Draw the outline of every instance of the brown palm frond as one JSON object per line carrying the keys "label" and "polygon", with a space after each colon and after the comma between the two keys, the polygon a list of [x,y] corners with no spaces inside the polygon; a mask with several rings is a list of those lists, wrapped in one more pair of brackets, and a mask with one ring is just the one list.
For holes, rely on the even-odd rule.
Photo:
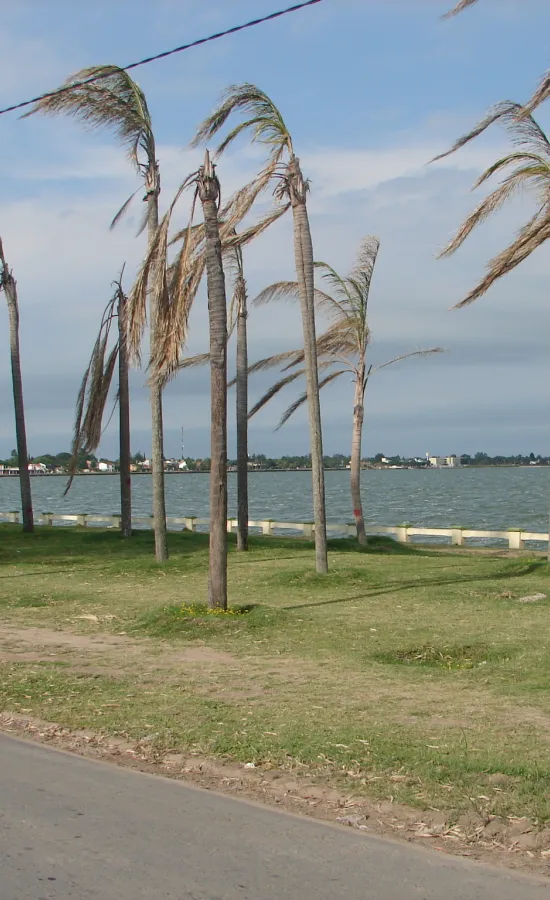
{"label": "brown palm frond", "polygon": [[223,223],[220,230],[222,237],[222,247],[223,251],[229,250],[234,247],[238,246],[242,247],[248,244],[261,234],[288,212],[290,208],[290,202],[281,206],[275,207],[259,219],[256,223],[241,231],[226,235],[227,229]]}
{"label": "brown palm frond", "polygon": [[278,162],[286,149],[292,155],[292,142],[290,134],[280,112],[268,96],[252,83],[229,86],[222,96],[220,105],[200,125],[191,146],[197,146],[209,142],[224,126],[233,113],[239,112],[248,117],[234,128],[219,145],[216,153],[220,154],[241,134],[247,130],[251,131],[253,141],[265,144],[271,147],[270,157],[273,162]]}
{"label": "brown palm frond", "polygon": [[292,383],[306,372],[303,368],[281,379],[273,385],[271,387],[260,399],[253,407],[248,414],[248,419],[252,418],[263,407],[286,386]]}
{"label": "brown palm frond", "polygon": [[[101,423],[119,349],[117,341],[106,363],[105,358],[112,320],[115,314],[115,306],[118,300],[118,290],[107,305],[103,313],[98,334],[78,392],[75,413],[75,421],[71,451],[71,456],[68,466],[69,479],[64,492],[64,497],[71,487],[77,467],[78,454],[83,451],[94,452],[99,443],[101,432]],[[99,434],[96,426],[99,418]]]}
{"label": "brown palm frond", "polygon": [[471,292],[453,308],[461,308],[473,302],[489,290],[496,281],[513,270],[547,240],[550,239],[550,223],[547,218],[542,218],[539,211],[520,231],[515,241],[507,248],[489,262],[487,274]]}
{"label": "brown palm frond", "polygon": [[202,354],[198,354],[192,357],[188,357],[181,360],[178,365],[178,369],[183,369],[200,366],[204,365],[209,362],[210,358],[210,353],[204,353]]}
{"label": "brown palm frond", "polygon": [[367,308],[371,283],[380,247],[380,241],[378,237],[374,235],[370,235],[363,239],[352,270],[350,274],[350,281],[356,291],[359,289],[360,297],[355,299],[356,303],[359,298],[360,307]]}
{"label": "brown palm frond", "polygon": [[[38,101],[24,117],[38,113],[53,114],[66,114],[74,117],[91,129],[110,127],[118,140],[127,147],[129,156],[136,168],[140,171],[139,150],[143,151],[149,161],[154,160],[155,152],[151,119],[145,95],[127,72],[117,66],[104,65],[82,69],[64,82],[63,87],[74,85],[74,89],[55,94]],[[99,75],[101,80],[79,85],[77,83]]]}
{"label": "brown palm frond", "polygon": [[[252,301],[252,305],[256,307],[264,305],[273,301],[286,300],[299,300],[300,296],[298,283],[293,281],[282,281],[273,284],[263,289]],[[325,304],[329,305],[335,302],[332,297],[319,289],[315,289],[315,301],[320,305]]]}
{"label": "brown palm frond", "polygon": [[546,72],[532,97],[523,109],[522,115],[529,115],[540,105],[550,97],[550,72]]}
{"label": "brown palm frond", "polygon": [[[307,392],[304,392],[300,397],[289,406],[281,418],[277,426],[276,430],[279,430],[288,420],[303,404],[307,402]],[[319,381],[319,390],[320,390],[348,371],[344,369],[333,372]]]}
{"label": "brown palm frond", "polygon": [[516,191],[522,187],[522,177],[508,179],[485,198],[467,218],[449,244],[438,254],[438,258],[448,257],[454,253],[465,241],[474,229],[488,218],[502,206]]}
{"label": "brown palm frond", "polygon": [[386,367],[407,359],[414,357],[426,357],[430,355],[446,352],[445,348],[439,347],[413,351],[398,356],[372,369],[371,374]]}
{"label": "brown palm frond", "polygon": [[113,218],[110,225],[110,230],[113,230],[116,226],[124,217],[128,211],[133,200],[135,196],[141,188],[139,188],[135,191],[134,191],[128,199],[119,210]]}
{"label": "brown palm frond", "polygon": [[460,2],[452,9],[443,16],[444,19],[452,17],[458,14],[467,8],[475,4],[478,0],[460,0]]}
{"label": "brown palm frond", "polygon": [[539,152],[546,153],[550,152],[550,144],[545,134],[533,117],[524,113],[524,108],[519,104],[512,101],[504,101],[494,106],[489,112],[471,131],[459,138],[451,148],[435,157],[432,162],[445,158],[460,149],[472,140],[479,136],[493,124],[500,121],[511,132],[512,138],[515,143],[536,147]]}

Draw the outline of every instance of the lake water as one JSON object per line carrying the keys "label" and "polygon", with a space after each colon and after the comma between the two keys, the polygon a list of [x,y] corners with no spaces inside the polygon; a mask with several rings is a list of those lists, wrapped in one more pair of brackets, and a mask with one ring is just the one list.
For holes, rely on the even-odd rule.
{"label": "lake water", "polygon": [[[478,529],[500,530],[510,528],[546,532],[548,528],[549,468],[484,468],[437,470],[364,470],[361,475],[366,522],[380,525],[395,525],[406,521],[418,526],[448,527],[454,525]],[[120,509],[118,476],[77,476],[67,497],[62,497],[66,479],[54,476],[33,477],[31,481],[35,512],[116,514]],[[249,484],[250,518],[284,521],[312,521],[311,472],[250,473]],[[208,517],[208,474],[175,474],[166,476],[166,503],[168,516]],[[349,471],[327,471],[326,477],[327,518],[332,523],[353,521]],[[132,480],[134,514],[152,515],[151,476],[139,475]],[[0,481],[0,511],[20,509],[19,486],[17,478],[3,477]],[[236,516],[236,475],[229,473],[229,516]]]}

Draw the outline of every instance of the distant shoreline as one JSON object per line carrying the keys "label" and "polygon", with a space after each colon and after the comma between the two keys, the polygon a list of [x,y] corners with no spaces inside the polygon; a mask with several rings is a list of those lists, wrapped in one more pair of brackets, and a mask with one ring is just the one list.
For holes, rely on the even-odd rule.
{"label": "distant shoreline", "polygon": [[[430,467],[402,466],[404,467],[376,466],[365,467],[360,471],[427,471],[501,469],[543,469],[550,468],[547,464],[538,464],[534,466],[508,463],[504,464],[473,465]],[[262,474],[273,474],[303,472],[311,472],[311,468],[298,467],[300,468],[276,468],[254,469],[249,470],[249,475]],[[93,472],[85,473],[76,473],[74,477],[100,477],[119,476],[119,472]],[[164,475],[176,475],[180,476],[195,475],[209,475],[208,471],[203,472],[194,470],[176,471],[165,471]],[[50,478],[54,477],[67,478],[67,473],[30,473],[30,478]],[[338,467],[326,467],[323,471],[349,472],[349,469]],[[150,472],[132,472],[130,477],[151,476]],[[14,474],[0,474],[0,478],[17,479],[20,475]],[[227,474],[237,474],[233,470]]]}

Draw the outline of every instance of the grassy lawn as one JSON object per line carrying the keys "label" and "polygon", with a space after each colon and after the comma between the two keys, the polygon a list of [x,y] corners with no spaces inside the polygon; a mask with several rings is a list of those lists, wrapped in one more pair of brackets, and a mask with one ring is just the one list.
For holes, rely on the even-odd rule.
{"label": "grassy lawn", "polygon": [[17,526],[1,525],[0,532],[0,708],[136,741],[146,739],[156,752],[183,752],[253,763],[265,769],[305,770],[309,777],[348,792],[419,807],[445,809],[457,818],[467,812],[550,820],[550,708],[549,599],[522,604],[523,596],[548,592],[550,575],[543,559],[422,550],[379,539],[365,553],[352,541],[332,541],[328,577],[314,575],[312,545],[292,539],[252,538],[249,554],[237,554],[232,543],[229,557],[231,616],[206,614],[207,536],[187,533],[169,535],[171,561],[161,569],[152,561],[153,535],[144,531],[125,544],[116,532],[39,527],[35,535],[23,536]]}

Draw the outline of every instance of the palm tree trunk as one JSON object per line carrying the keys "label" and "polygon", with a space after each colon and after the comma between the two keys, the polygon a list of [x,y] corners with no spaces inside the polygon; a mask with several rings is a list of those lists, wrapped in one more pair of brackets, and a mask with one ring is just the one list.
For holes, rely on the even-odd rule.
{"label": "palm tree trunk", "polygon": [[5,261],[1,239],[0,240],[0,261],[2,265],[1,282],[5,292],[7,302],[9,319],[10,349],[17,449],[22,512],[23,532],[34,532],[34,524],[30,478],[28,467],[28,457],[20,356],[19,335],[19,314],[16,282]]}
{"label": "palm tree trunk", "polygon": [[236,375],[236,416],[237,438],[237,491],[238,513],[237,551],[248,551],[248,520],[249,516],[248,505],[248,379],[247,326],[246,287],[242,278],[241,292],[238,312],[237,329]]}
{"label": "palm tree trunk", "polygon": [[205,247],[210,337],[211,409],[210,529],[208,599],[209,608],[227,610],[227,318],[226,297],[218,214],[219,185],[207,153],[205,157],[205,164],[200,170],[198,182],[199,195],[202,203],[205,226]]}
{"label": "palm tree trunk", "polygon": [[126,299],[122,291],[119,296],[118,311],[119,343],[119,439],[120,443],[119,460],[121,507],[121,531],[124,538],[131,537],[132,529],[131,475],[130,470],[130,418],[128,360],[126,328]]}
{"label": "palm tree trunk", "polygon": [[359,373],[356,380],[353,416],[352,447],[350,467],[351,493],[358,542],[363,545],[367,544],[361,495],[360,480],[361,445],[364,414],[364,373]]}
{"label": "palm tree trunk", "polygon": [[303,327],[306,382],[309,414],[313,501],[315,532],[316,570],[320,575],[328,572],[324,475],[321,416],[318,377],[314,299],[314,263],[312,241],[306,203],[307,187],[304,183],[298,160],[294,157],[288,167],[289,189],[293,212],[295,261],[300,294]]}
{"label": "palm tree trunk", "polygon": [[[165,496],[162,391],[161,387],[153,383],[150,390],[152,425],[152,477],[153,513],[156,561],[160,563],[167,561],[168,557]],[[158,226],[158,192],[154,191],[148,194],[149,211],[148,224],[149,246],[154,239]],[[156,309],[150,308],[150,337],[151,347],[155,347],[156,333]]]}

